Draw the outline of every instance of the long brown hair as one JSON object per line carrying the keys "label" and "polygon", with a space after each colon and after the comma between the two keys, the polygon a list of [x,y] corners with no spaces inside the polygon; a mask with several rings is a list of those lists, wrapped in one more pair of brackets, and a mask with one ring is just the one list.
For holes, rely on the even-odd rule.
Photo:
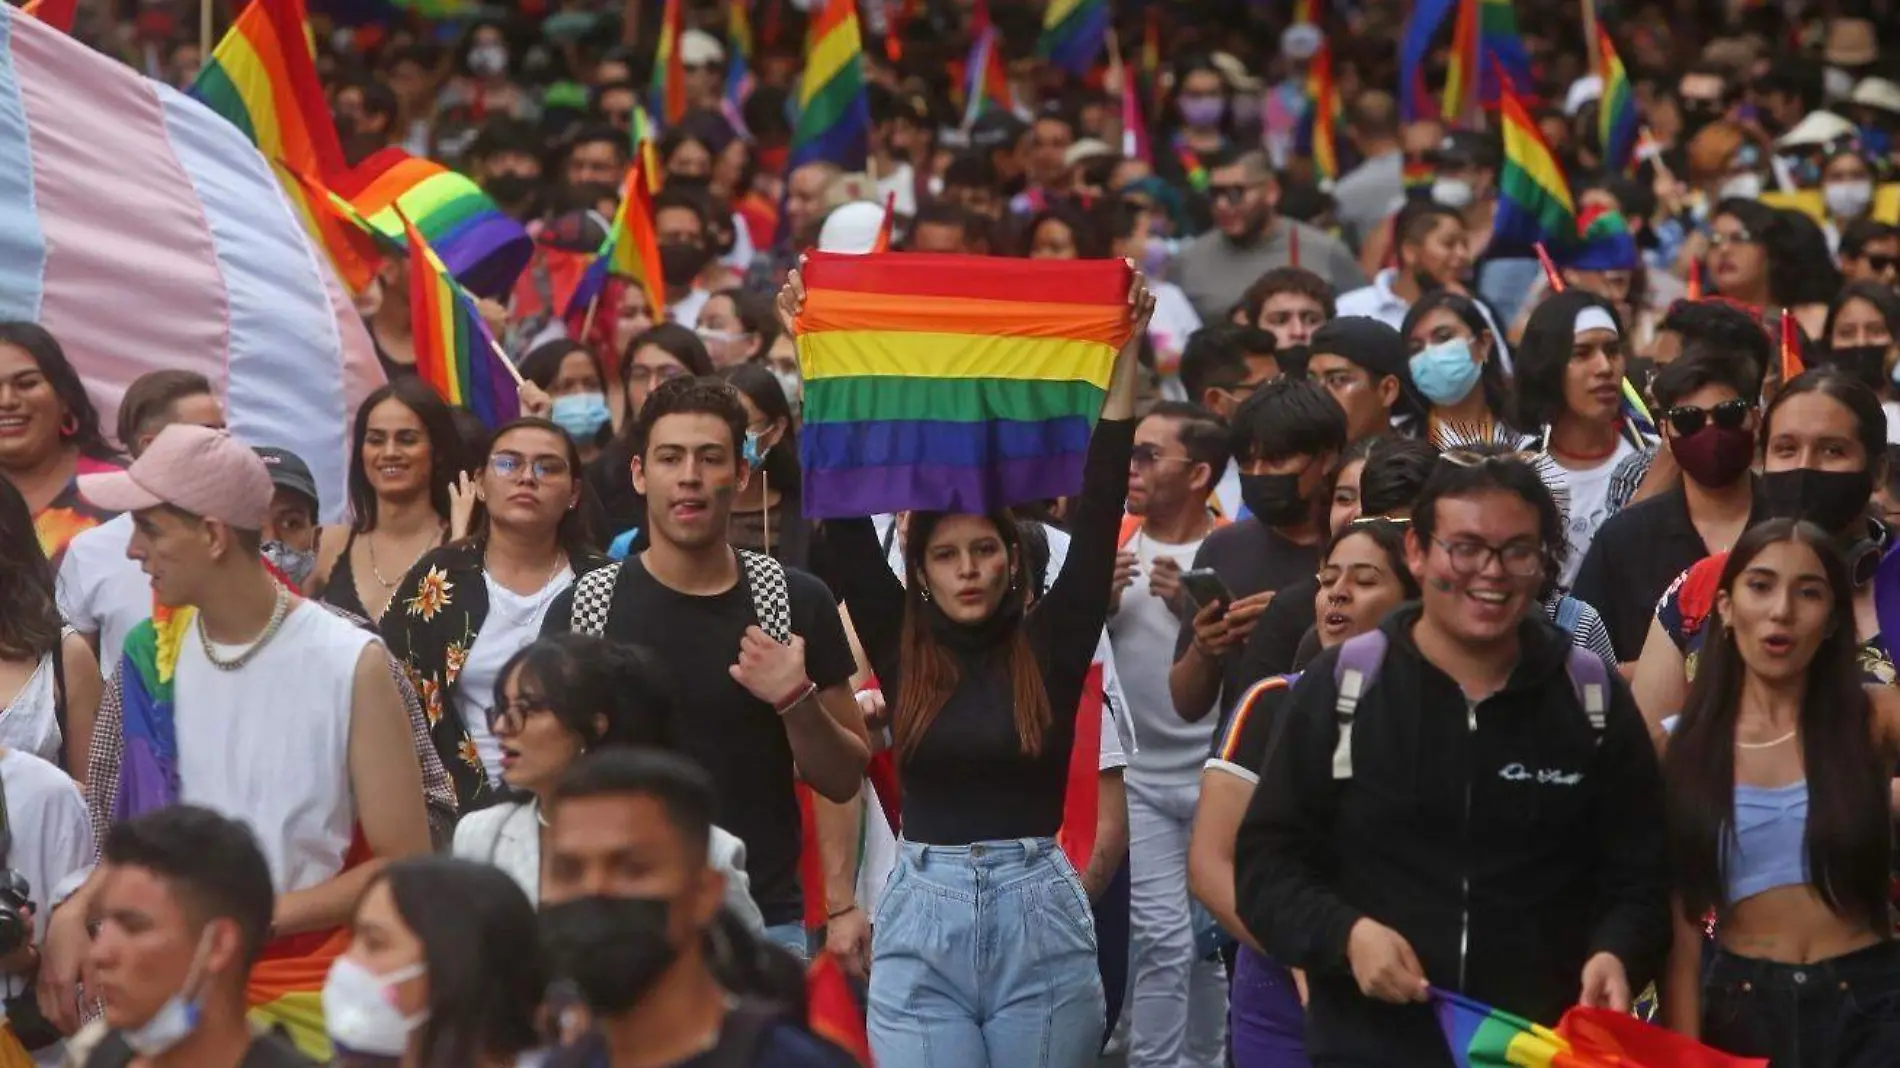
{"label": "long brown hair", "polygon": [[55,574],[39,544],[28,505],[22,495],[8,479],[0,478],[0,657],[18,660],[34,659],[50,652],[58,655],[63,625],[55,601]]}
{"label": "long brown hair", "polygon": [[[961,671],[957,659],[933,634],[928,614],[935,610],[927,601],[925,561],[931,536],[946,514],[935,512],[916,512],[911,515],[905,546],[906,591],[899,659],[900,683],[893,723],[894,740],[900,759],[912,754],[959,683]],[[997,647],[1007,655],[1013,717],[1023,754],[1039,755],[1052,715],[1041,669],[1019,616]],[[1013,518],[1005,511],[985,515],[1005,544],[1014,578],[996,612],[1027,601],[1028,570]]]}

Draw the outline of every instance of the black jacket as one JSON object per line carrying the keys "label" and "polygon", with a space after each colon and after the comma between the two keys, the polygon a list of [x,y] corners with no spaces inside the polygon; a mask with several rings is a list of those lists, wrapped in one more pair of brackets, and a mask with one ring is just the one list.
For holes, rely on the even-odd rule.
{"label": "black jacket", "polygon": [[1610,672],[1611,702],[1600,744],[1578,700],[1566,666],[1569,638],[1539,618],[1520,625],[1521,658],[1504,688],[1471,711],[1456,682],[1421,657],[1409,634],[1421,611],[1415,603],[1397,610],[1382,625],[1390,640],[1383,667],[1356,707],[1350,782],[1331,778],[1336,741],[1335,649],[1320,655],[1296,686],[1236,842],[1236,891],[1239,916],[1280,962],[1309,971],[1308,1053],[1315,1065],[1451,1065],[1429,1006],[1390,1006],[1364,997],[1352,976],[1345,949],[1353,923],[1367,916],[1401,933],[1414,948],[1429,982],[1549,1026],[1578,1000],[1583,966],[1596,951],[1611,951],[1624,963],[1634,993],[1657,974],[1670,940],[1661,777],[1653,748],[1627,687]]}

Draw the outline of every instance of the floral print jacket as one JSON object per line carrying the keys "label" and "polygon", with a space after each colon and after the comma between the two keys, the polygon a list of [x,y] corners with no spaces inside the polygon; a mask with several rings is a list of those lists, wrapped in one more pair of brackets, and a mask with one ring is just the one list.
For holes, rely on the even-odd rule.
{"label": "floral print jacket", "polygon": [[[502,799],[489,781],[473,739],[455,708],[457,679],[489,611],[481,541],[472,539],[436,548],[421,557],[397,587],[379,625],[389,652],[402,664],[420,700],[434,745],[450,777],[463,815]],[[569,561],[576,577],[612,562],[605,557],[591,555]]]}

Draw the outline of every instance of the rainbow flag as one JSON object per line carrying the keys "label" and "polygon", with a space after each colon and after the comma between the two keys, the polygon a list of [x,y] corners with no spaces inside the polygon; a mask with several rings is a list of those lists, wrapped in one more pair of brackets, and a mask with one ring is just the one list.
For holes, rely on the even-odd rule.
{"label": "rainbow flag", "polygon": [[387,238],[400,239],[406,230],[402,215],[413,221],[459,282],[477,296],[498,298],[510,291],[533,254],[533,242],[521,224],[503,212],[468,176],[395,148],[386,148],[370,156],[351,170],[331,180],[330,187],[347,200]]}
{"label": "rainbow flag", "polygon": [[994,108],[1014,108],[1014,97],[1001,51],[1001,41],[989,15],[988,0],[977,0],[972,22],[973,44],[965,65],[966,79],[963,126],[966,131],[984,113]]}
{"label": "rainbow flag", "polygon": [[653,110],[668,127],[677,124],[683,117],[687,109],[683,56],[680,44],[684,26],[680,0],[666,0],[651,76],[650,89]]}
{"label": "rainbow flag", "polygon": [[1042,31],[1037,44],[1037,56],[1079,77],[1086,75],[1095,64],[1103,48],[1109,21],[1107,0],[1050,0],[1045,9]]}
{"label": "rainbow flag", "polygon": [[799,113],[792,140],[788,170],[819,160],[833,163],[852,173],[865,169],[868,152],[869,117],[863,68],[861,31],[854,0],[823,0],[823,6],[813,17],[805,64],[798,91]]}
{"label": "rainbow flag", "polygon": [[804,506],[807,517],[845,517],[914,509],[974,512],[1078,492],[1091,431],[1102,404],[1117,353],[1130,334],[1126,304],[1130,268],[1121,261],[1036,261],[919,254],[851,255],[811,253],[804,264],[807,302],[798,320],[799,353],[805,385],[801,459],[805,475]]}
{"label": "rainbow flag", "polygon": [[1431,164],[1423,159],[1407,154],[1402,165],[1402,186],[1407,196],[1420,195],[1427,195],[1435,180],[1435,170]]}
{"label": "rainbow flag", "polygon": [[[188,93],[244,131],[266,159],[282,159],[299,171],[332,183],[346,169],[340,141],[315,69],[303,0],[252,0],[205,62]],[[356,258],[342,223],[307,200],[303,190],[292,182],[284,188],[304,227],[336,267],[339,277],[354,293],[364,291],[373,276],[373,265]]]}
{"label": "rainbow flag", "polygon": [[1315,177],[1323,181],[1336,180],[1339,176],[1339,167],[1336,132],[1340,103],[1332,71],[1330,43],[1324,40],[1309,62],[1306,88],[1309,99],[1310,144]]}
{"label": "rainbow flag", "polygon": [[1416,0],[1408,14],[1399,48],[1400,66],[1400,84],[1399,101],[1402,119],[1409,123],[1437,117],[1442,110],[1432,104],[1425,81],[1424,68],[1431,52],[1438,29],[1454,8],[1455,0]]}
{"label": "rainbow flag", "polygon": [[657,138],[651,117],[645,107],[636,102],[631,116],[630,131],[634,159],[641,165],[647,177],[647,190],[649,194],[657,194],[663,186],[664,172],[657,157]]}
{"label": "rainbow flag", "polygon": [[1529,248],[1540,242],[1548,244],[1570,243],[1577,231],[1574,202],[1564,174],[1529,113],[1507,79],[1500,89],[1499,119],[1502,125],[1503,163],[1498,180],[1499,198],[1494,221],[1493,247],[1503,252]]}
{"label": "rainbow flag", "polygon": [[571,296],[564,317],[570,318],[583,312],[599,296],[609,273],[618,275],[640,286],[645,293],[654,319],[664,321],[666,303],[659,259],[658,244],[644,163],[637,160],[627,175],[617,211],[608,235]]}
{"label": "rainbow flag", "polygon": [[1532,84],[1529,56],[1518,30],[1512,0],[1459,0],[1443,96],[1442,117],[1447,123],[1460,123],[1480,111],[1499,107],[1503,91],[1508,87],[1513,91]]}
{"label": "rainbow flag", "polygon": [[387,256],[403,254],[407,250],[401,241],[380,231],[349,202],[312,177],[279,160],[275,164],[300,187],[308,202],[347,224],[345,231],[354,254],[367,263],[378,264]]}
{"label": "rainbow flag", "polygon": [[1573,1057],[1571,1042],[1553,1030],[1435,986],[1431,992],[1433,1007],[1457,1068],[1594,1068],[1610,1068],[1607,1064]]}
{"label": "rainbow flag", "polygon": [[1602,96],[1599,102],[1598,129],[1603,167],[1612,170],[1623,170],[1633,166],[1640,122],[1632,87],[1625,67],[1615,50],[1609,34],[1599,23],[1597,28],[1598,44],[1598,73],[1603,85]]}
{"label": "rainbow flag", "polygon": [[734,0],[730,8],[727,30],[727,71],[724,98],[725,109],[729,118],[735,120],[735,128],[742,129],[741,107],[753,86],[751,63],[754,52],[753,44],[754,36],[749,13],[749,0]]}
{"label": "rainbow flag", "polygon": [[1442,95],[1441,117],[1446,124],[1461,125],[1476,109],[1477,66],[1479,61],[1479,39],[1478,0],[1458,0]]}
{"label": "rainbow flag", "polygon": [[1139,160],[1153,167],[1153,156],[1149,130],[1143,112],[1135,71],[1125,69],[1121,82],[1120,116],[1122,135],[1121,153],[1124,157]]}
{"label": "rainbow flag", "polygon": [[451,405],[466,407],[492,430],[519,416],[518,390],[508,370],[498,364],[503,358],[483,320],[417,227],[401,214],[409,247],[410,301],[417,374]]}

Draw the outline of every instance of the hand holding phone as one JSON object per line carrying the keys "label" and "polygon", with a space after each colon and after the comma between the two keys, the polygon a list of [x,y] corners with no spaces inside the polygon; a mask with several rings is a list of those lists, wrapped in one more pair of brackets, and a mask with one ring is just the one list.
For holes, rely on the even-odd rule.
{"label": "hand holding phone", "polygon": [[1208,605],[1218,603],[1224,609],[1232,604],[1235,599],[1232,593],[1213,569],[1204,568],[1183,572],[1180,577],[1180,584],[1191,600],[1197,612]]}

